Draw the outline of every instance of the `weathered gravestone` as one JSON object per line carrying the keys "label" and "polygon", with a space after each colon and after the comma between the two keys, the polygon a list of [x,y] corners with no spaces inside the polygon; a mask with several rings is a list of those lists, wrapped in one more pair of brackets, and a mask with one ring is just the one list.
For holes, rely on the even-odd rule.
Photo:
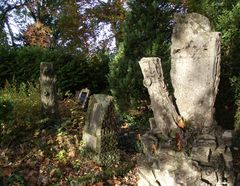
{"label": "weathered gravestone", "polygon": [[102,164],[107,165],[112,164],[118,161],[119,157],[119,153],[117,147],[116,124],[116,120],[113,101],[113,97],[107,95],[101,94],[95,94],[90,97],[86,118],[86,120],[83,132],[83,141],[87,147],[91,148],[92,150],[96,152],[96,160]]}
{"label": "weathered gravestone", "polygon": [[186,15],[176,15],[175,18],[176,24],[173,30],[171,52],[171,78],[174,89],[174,94],[179,111],[182,117],[189,122],[193,123],[199,129],[209,128],[213,125],[214,119],[214,106],[220,78],[220,55],[221,57],[220,33],[211,31],[210,23],[208,19],[200,14],[193,13]]}
{"label": "weathered gravestone", "polygon": [[144,58],[139,62],[144,78],[143,84],[148,88],[154,115],[154,119],[150,119],[151,130],[141,137],[144,145],[144,155],[140,158],[139,165],[139,175],[140,179],[137,185],[144,186],[170,186],[176,186],[181,185],[188,186],[225,185],[229,186],[233,185],[234,179],[232,168],[232,155],[230,150],[231,142],[231,135],[226,135],[232,131],[225,132],[217,126],[214,120],[214,103],[218,88],[220,70],[220,40],[219,33],[212,32],[207,18],[197,14],[194,13],[185,15],[175,15],[176,24],[173,30],[171,56],[172,54],[172,65],[171,74],[176,101],[175,105],[169,97],[167,90],[163,80],[163,74],[159,58]]}
{"label": "weathered gravestone", "polygon": [[40,65],[40,79],[39,77],[41,93],[42,110],[43,114],[53,121],[57,121],[59,119],[58,104],[56,86],[56,78],[53,66],[53,63],[43,62]]}
{"label": "weathered gravestone", "polygon": [[154,132],[160,132],[164,135],[168,135],[177,128],[177,127],[176,123],[181,119],[176,110],[169,96],[166,85],[165,86],[164,80],[160,58],[142,58],[139,64],[141,68],[144,78],[143,82],[144,86],[148,89],[148,92],[150,96],[151,102],[151,107],[153,111],[154,117],[154,121],[150,120],[151,128],[154,128]]}

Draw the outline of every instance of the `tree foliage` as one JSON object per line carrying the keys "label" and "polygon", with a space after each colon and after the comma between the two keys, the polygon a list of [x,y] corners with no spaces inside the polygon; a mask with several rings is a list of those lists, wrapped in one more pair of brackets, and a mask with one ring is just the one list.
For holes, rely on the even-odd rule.
{"label": "tree foliage", "polygon": [[109,82],[112,94],[116,97],[120,110],[124,110],[134,105],[139,100],[146,99],[146,89],[143,87],[142,82],[143,78],[138,62],[143,57],[150,57],[154,56],[161,57],[165,73],[169,77],[170,64],[169,57],[170,53],[169,49],[172,26],[173,13],[177,11],[177,6],[172,6],[168,1],[156,0],[144,1],[132,0],[128,2],[129,10],[126,17],[123,32],[123,40],[114,59],[110,64]]}
{"label": "tree foliage", "polygon": [[35,24],[31,25],[29,25],[27,29],[24,33],[24,37],[26,41],[26,43],[30,45],[31,46],[37,46],[46,47],[50,47],[51,41],[51,32],[50,28],[45,26],[41,23],[38,20]]}
{"label": "tree foliage", "polygon": [[[7,33],[11,39],[11,45],[15,45],[17,43],[22,43],[24,32],[28,32],[30,27],[39,22],[45,27],[49,27],[52,32],[52,47],[63,47],[73,52],[76,51],[82,51],[89,52],[90,49],[97,50],[110,45],[115,36],[120,39],[120,30],[125,17],[125,9],[123,8],[124,2],[121,0],[114,0],[106,2],[99,0],[66,0],[68,1],[58,0],[54,1],[50,0],[35,0],[7,1],[3,0],[0,4],[2,10],[0,13],[0,23],[2,29],[0,33]],[[103,39],[101,35],[103,29],[106,25],[110,25],[110,30],[114,32],[108,38],[106,34]],[[21,30],[19,34],[14,33],[13,27],[9,22],[9,20],[14,20],[15,24]],[[26,29],[26,19],[31,25]],[[5,34],[0,34],[1,37],[6,39]],[[100,42],[97,40],[102,40],[102,44],[95,45]]]}
{"label": "tree foliage", "polygon": [[[142,85],[142,75],[137,62],[143,57],[154,56],[159,56],[162,60],[166,81],[170,83],[169,79],[170,61],[170,40],[173,23],[173,13],[178,12],[195,12],[203,14],[209,18],[214,30],[221,32],[222,36],[222,46],[221,79],[216,106],[218,115],[223,116],[222,122],[228,121],[232,123],[234,114],[239,104],[239,86],[240,58],[239,47],[240,23],[239,19],[240,5],[239,0],[160,0],[151,0],[147,1],[141,0],[62,0],[1,0],[0,5],[0,51],[1,55],[0,76],[3,83],[5,79],[11,79],[13,75],[22,81],[29,77],[36,79],[39,61],[43,60],[47,61],[55,60],[59,70],[63,89],[73,89],[80,84],[101,89],[101,81],[105,90],[107,84],[105,76],[108,71],[106,65],[111,57],[108,78],[111,91],[117,100],[120,109],[127,109],[139,100],[148,97]],[[51,45],[49,49],[38,49],[24,46],[28,45],[49,46],[50,32],[51,30]],[[118,49],[114,56],[109,54],[109,46],[115,41]],[[78,74],[91,77],[92,83],[84,78],[77,79]],[[11,50],[7,45],[22,47],[22,49]],[[102,32],[107,26],[110,32]],[[75,81],[69,82],[68,77],[72,77]],[[20,32],[16,34],[15,27],[19,28]],[[97,79],[92,72],[102,77]],[[230,117],[223,113],[233,113]],[[24,24],[28,20],[29,25]]]}

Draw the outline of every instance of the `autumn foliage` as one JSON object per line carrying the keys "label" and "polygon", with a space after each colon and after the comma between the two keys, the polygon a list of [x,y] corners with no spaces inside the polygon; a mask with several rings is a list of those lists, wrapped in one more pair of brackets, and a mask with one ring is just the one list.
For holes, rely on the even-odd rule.
{"label": "autumn foliage", "polygon": [[51,29],[49,27],[45,26],[39,21],[37,21],[37,22],[31,25],[29,25],[27,29],[24,33],[24,37],[26,41],[27,44],[31,46],[39,46],[45,48],[46,48],[50,47],[51,43]]}

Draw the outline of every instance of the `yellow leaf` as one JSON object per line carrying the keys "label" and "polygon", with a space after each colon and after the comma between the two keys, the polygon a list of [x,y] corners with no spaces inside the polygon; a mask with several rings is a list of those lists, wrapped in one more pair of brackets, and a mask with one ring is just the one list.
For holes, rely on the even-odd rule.
{"label": "yellow leaf", "polygon": [[182,128],[185,128],[185,123],[182,117],[179,121],[178,119],[178,124],[177,124],[180,128],[184,129]]}

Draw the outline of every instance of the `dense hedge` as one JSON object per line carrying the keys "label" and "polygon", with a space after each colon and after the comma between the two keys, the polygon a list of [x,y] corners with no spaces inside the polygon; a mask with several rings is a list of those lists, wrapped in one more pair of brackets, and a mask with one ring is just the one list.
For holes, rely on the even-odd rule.
{"label": "dense hedge", "polygon": [[66,52],[62,49],[45,49],[37,47],[8,48],[7,47],[0,46],[0,77],[1,87],[3,87],[7,79],[10,83],[14,78],[18,83],[30,81],[33,82],[38,82],[39,74],[39,68],[41,62],[53,62],[57,74],[57,78],[58,88],[62,91],[67,91],[69,90],[74,93],[74,91],[83,88],[88,87],[92,92],[97,93],[106,90],[107,86],[106,74],[108,73],[108,66],[109,58],[107,54],[103,51],[96,52],[93,56],[90,57],[80,53],[75,54],[71,54]]}

